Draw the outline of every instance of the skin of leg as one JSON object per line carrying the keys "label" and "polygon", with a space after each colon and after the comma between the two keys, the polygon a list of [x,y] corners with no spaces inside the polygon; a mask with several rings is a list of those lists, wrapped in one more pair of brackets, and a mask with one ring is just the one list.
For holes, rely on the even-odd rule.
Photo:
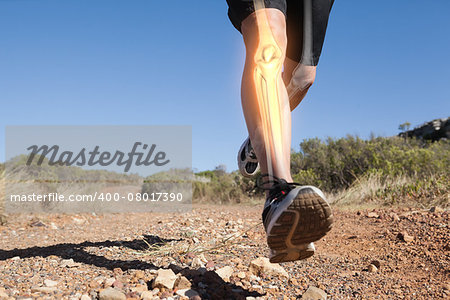
{"label": "skin of leg", "polygon": [[[262,173],[267,173],[268,169],[264,134],[265,124],[261,117],[260,108],[257,95],[257,85],[255,82],[255,71],[257,66],[255,60],[255,55],[257,54],[260,39],[257,21],[256,12],[246,18],[241,25],[241,29],[246,49],[246,58],[242,80],[241,91],[242,105],[247,126],[252,144],[260,163]],[[262,11],[266,14],[272,35],[282,53],[280,58],[281,62],[279,75],[276,79],[276,84],[283,122],[282,128],[283,144],[283,149],[290,149],[291,137],[291,121],[289,100],[286,88],[281,75],[281,66],[284,61],[287,43],[285,16],[280,10],[270,8],[258,10],[259,14]],[[271,152],[272,158],[272,164],[273,175],[286,180],[292,182],[290,171],[290,155],[285,155],[281,158],[275,158]]]}
{"label": "skin of leg", "polygon": [[284,65],[283,80],[286,86],[289,97],[291,111],[295,109],[300,103],[306,95],[309,89],[314,82],[316,74],[316,66],[310,66],[304,65],[286,57]]}

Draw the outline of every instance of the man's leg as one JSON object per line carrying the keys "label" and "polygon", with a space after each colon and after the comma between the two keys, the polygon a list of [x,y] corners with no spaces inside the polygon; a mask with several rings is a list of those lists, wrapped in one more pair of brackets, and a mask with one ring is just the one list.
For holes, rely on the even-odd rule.
{"label": "man's leg", "polygon": [[[290,105],[290,109],[291,111],[295,109],[305,97],[309,89],[314,82],[316,73],[316,66],[312,66],[304,65],[285,56],[284,66],[282,76],[282,78],[286,87]],[[290,157],[290,148],[286,147],[291,144],[290,135],[286,135],[285,138],[284,145],[287,145],[284,149],[285,155]],[[238,160],[239,160],[241,155],[241,151],[240,150]],[[246,149],[240,149],[243,151]]]}
{"label": "man's leg", "polygon": [[[242,105],[252,145],[260,163],[262,173],[269,173],[292,183],[290,171],[290,156],[291,128],[290,105],[287,91],[281,76],[281,71],[285,56],[287,42],[285,16],[279,9],[260,9],[250,15],[242,22],[241,29],[246,49],[246,57],[241,87]],[[268,102],[279,104],[279,111],[269,106]],[[260,24],[262,19],[267,21],[268,32],[264,32],[264,24]],[[271,72],[266,72],[268,63],[272,66]],[[266,113],[272,113],[271,118],[267,117]]]}
{"label": "man's leg", "polygon": [[[229,16],[236,28],[240,30],[243,35],[246,48],[246,59],[242,81],[242,104],[249,134],[263,173],[278,177],[273,179],[263,210],[262,217],[267,236],[267,242],[270,249],[270,261],[275,263],[304,259],[313,255],[315,250],[313,242],[325,235],[331,229],[332,217],[331,210],[322,192],[313,186],[301,186],[297,183],[293,183],[290,172],[290,155],[291,133],[290,106],[288,92],[284,83],[281,72],[286,55],[287,42],[285,12],[282,1],[274,8],[256,8],[264,6],[262,0],[254,2],[256,11],[249,16],[243,17],[242,23],[238,17],[249,10],[247,1],[230,1]],[[293,98],[299,99],[300,92],[293,84],[290,90]],[[296,69],[288,63],[285,67],[287,72],[289,67]],[[288,72],[293,75],[297,72]]]}
{"label": "man's leg", "polygon": [[290,107],[291,111],[295,109],[305,97],[309,89],[314,82],[316,74],[316,66],[312,66],[304,65],[293,60],[287,57],[285,60],[283,75],[283,79],[287,88],[290,103]]}

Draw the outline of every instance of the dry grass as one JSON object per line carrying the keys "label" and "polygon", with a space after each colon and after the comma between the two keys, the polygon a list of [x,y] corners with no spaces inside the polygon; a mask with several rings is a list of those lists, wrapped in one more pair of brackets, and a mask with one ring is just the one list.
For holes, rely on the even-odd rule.
{"label": "dry grass", "polygon": [[448,207],[450,196],[449,185],[440,183],[438,178],[433,176],[429,177],[427,182],[435,182],[440,187],[425,185],[421,186],[422,181],[415,178],[404,176],[385,176],[380,173],[371,173],[357,179],[350,187],[346,189],[333,194],[327,194],[329,201],[338,207],[349,207],[364,208],[386,206],[407,206],[424,208],[428,208],[434,206]]}
{"label": "dry grass", "polygon": [[389,186],[401,186],[411,182],[405,177],[386,178],[382,179],[380,175],[376,173],[372,173],[356,180],[350,187],[346,189],[333,194],[329,194],[328,197],[329,201],[334,204],[339,206],[356,205],[362,205],[367,204],[368,200],[376,198],[377,191],[384,190]]}
{"label": "dry grass", "polygon": [[143,251],[135,251],[132,253],[142,256],[164,256],[185,255],[189,253],[195,254],[197,255],[205,253],[213,253],[218,250],[239,243],[238,239],[240,238],[249,232],[261,226],[262,222],[259,222],[258,224],[248,227],[242,231],[226,235],[217,241],[206,243],[198,243],[194,241],[188,233],[184,233],[181,241],[176,240],[160,244],[151,245],[142,236],[142,241],[147,244],[148,248]]}

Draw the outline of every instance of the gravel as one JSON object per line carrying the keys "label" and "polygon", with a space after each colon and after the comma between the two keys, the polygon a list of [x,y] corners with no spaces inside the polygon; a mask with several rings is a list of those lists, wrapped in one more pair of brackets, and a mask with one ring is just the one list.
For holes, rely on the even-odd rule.
{"label": "gravel", "polygon": [[182,214],[142,213],[94,215],[90,214],[8,215],[7,222],[0,226],[0,299],[186,299],[307,299],[312,292],[333,299],[366,298],[394,299],[403,297],[409,299],[429,299],[444,298],[450,295],[450,281],[449,212],[443,209],[423,210],[406,209],[335,210],[335,226],[327,236],[316,244],[317,252],[312,258],[302,261],[270,265],[267,259],[268,251],[263,227],[260,221],[261,206],[239,206],[195,205],[193,212]]}

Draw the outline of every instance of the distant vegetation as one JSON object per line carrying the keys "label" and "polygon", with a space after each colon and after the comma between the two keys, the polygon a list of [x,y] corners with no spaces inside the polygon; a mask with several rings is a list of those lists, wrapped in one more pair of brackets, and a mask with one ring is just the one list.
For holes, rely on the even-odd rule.
{"label": "distant vegetation", "polygon": [[[344,138],[323,140],[315,139],[309,139],[300,143],[300,152],[293,152],[291,156],[291,168],[294,180],[300,184],[317,186],[329,194],[336,204],[353,204],[374,203],[388,205],[402,204],[427,206],[437,204],[448,207],[449,196],[450,154],[450,143],[447,139],[431,143],[413,139],[408,139],[397,137],[374,137],[366,140],[353,136],[348,136]],[[196,175],[210,178],[210,183],[194,182],[194,199],[221,203],[242,202],[263,197],[263,192],[257,188],[254,179],[250,180],[242,177],[238,172],[227,173],[219,168],[215,170],[201,172]]]}
{"label": "distant vegetation", "polygon": [[[16,179],[28,180],[32,179],[37,181],[42,180],[48,182],[56,182],[60,181],[73,182],[124,183],[138,183],[142,181],[139,175],[135,174],[126,174],[103,170],[86,170],[76,166],[48,165],[48,158],[44,158],[42,164],[37,165],[38,158],[34,159],[30,166],[25,166],[28,158],[26,155],[20,155],[8,161],[8,177]],[[5,172],[5,164],[0,164],[0,172]]]}
{"label": "distant vegetation", "polygon": [[[315,185],[322,189],[336,205],[361,205],[365,204],[384,205],[400,205],[423,206],[439,205],[445,207],[449,207],[450,173],[450,141],[446,139],[434,142],[398,137],[374,137],[365,140],[351,135],[344,138],[323,140],[315,139],[304,140],[300,145],[300,151],[291,153],[291,168],[294,181],[304,185]],[[29,178],[62,179],[68,181],[80,179],[108,184],[127,184],[142,186],[143,193],[151,188],[155,181],[169,181],[173,178],[187,182],[192,182],[193,202],[226,203],[237,203],[250,202],[261,203],[265,193],[256,186],[256,179],[248,179],[241,176],[238,171],[228,173],[223,165],[213,170],[199,172],[194,174],[188,170],[173,170],[152,175],[144,179],[136,174],[126,175],[113,172],[97,170],[87,171],[77,167],[45,167],[24,169],[24,157],[18,157],[13,164],[14,174],[28,176],[23,172],[36,172]],[[0,183],[5,185],[5,165],[0,163]],[[52,185],[50,181],[48,191],[52,191]]]}
{"label": "distant vegetation", "polygon": [[[3,201],[6,194],[46,194],[51,193],[82,194],[84,193],[89,194],[93,191],[103,187],[111,186],[134,185],[142,185],[142,178],[136,174],[125,174],[103,170],[86,170],[79,167],[73,166],[48,165],[48,161],[45,157],[41,165],[37,165],[36,158],[30,166],[26,166],[27,156],[21,154],[7,162],[7,169],[5,169],[5,164],[0,164],[0,201]],[[0,215],[3,210],[3,204],[0,202]]]}
{"label": "distant vegetation", "polygon": [[414,139],[373,137],[367,141],[353,136],[347,136],[346,138],[321,140],[317,139],[306,140],[300,144],[301,151],[292,155],[291,169],[296,181],[305,182],[316,185],[328,192],[334,192],[349,187],[362,176],[370,174],[378,174],[385,177],[392,177],[405,176],[423,179],[438,175],[449,175],[450,155],[450,141],[426,142]]}

